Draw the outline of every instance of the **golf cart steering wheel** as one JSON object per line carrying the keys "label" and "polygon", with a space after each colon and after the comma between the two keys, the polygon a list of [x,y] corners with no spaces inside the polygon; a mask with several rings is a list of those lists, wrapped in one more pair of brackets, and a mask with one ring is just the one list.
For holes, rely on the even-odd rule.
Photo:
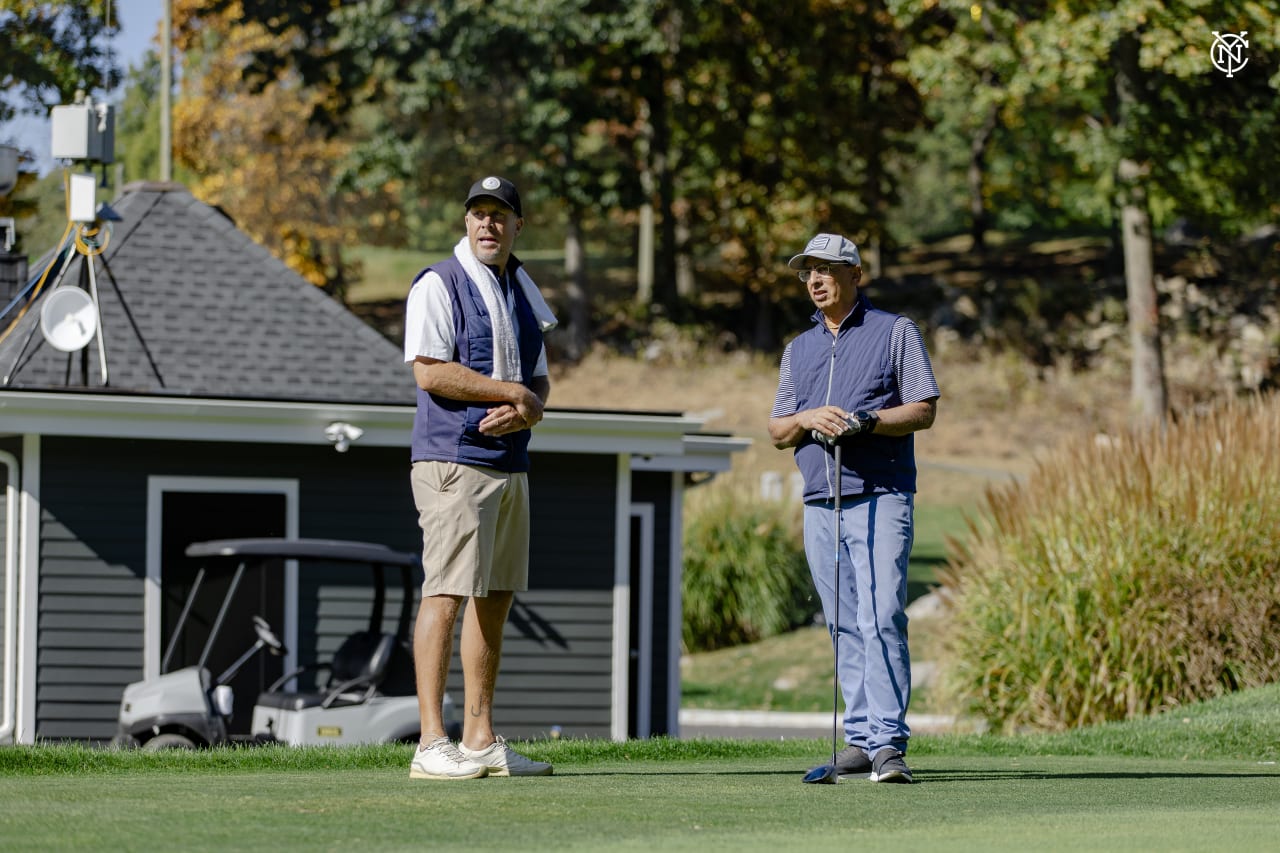
{"label": "golf cart steering wheel", "polygon": [[261,617],[254,614],[253,619],[255,631],[258,638],[272,655],[279,656],[286,653],[285,647],[281,641],[274,633],[270,625]]}

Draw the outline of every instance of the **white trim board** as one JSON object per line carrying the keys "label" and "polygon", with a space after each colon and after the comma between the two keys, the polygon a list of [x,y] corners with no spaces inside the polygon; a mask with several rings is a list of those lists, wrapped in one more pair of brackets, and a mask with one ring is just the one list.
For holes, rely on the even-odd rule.
{"label": "white trim board", "polygon": [[[415,406],[239,400],[202,398],[0,390],[0,419],[6,433],[173,440],[246,442],[328,446],[325,427],[340,420],[364,430],[351,445],[351,453],[363,447],[405,447],[411,434]],[[628,413],[549,410],[533,433],[530,448],[536,452],[598,453],[608,455],[631,453],[673,460],[692,452],[701,459],[707,452],[731,454],[733,443],[699,441],[687,446],[688,434],[701,429],[702,420],[679,414]]]}
{"label": "white trim board", "polygon": [[3,638],[0,642],[0,676],[3,680],[0,691],[3,695],[0,711],[0,744],[11,742],[15,732],[17,709],[18,682],[16,673],[18,657],[18,631],[19,577],[18,566],[19,520],[21,501],[19,460],[10,453],[0,450],[0,465],[6,469],[5,486],[5,543],[3,563],[4,588],[3,593]]}
{"label": "white trim board", "polygon": [[638,652],[637,657],[636,738],[646,739],[650,737],[652,728],[651,715],[652,689],[654,555],[655,509],[651,502],[631,503],[630,516],[640,521],[639,563],[638,570],[640,584],[638,606]]}
{"label": "white trim board", "polygon": [[14,738],[15,743],[26,744],[35,743],[36,687],[38,640],[37,622],[39,587],[39,527],[41,512],[41,438],[37,435],[28,434],[23,436],[21,509],[19,518],[21,527],[18,568],[20,598],[19,602],[17,682],[18,690]]}
{"label": "white trim board", "polygon": [[630,643],[630,529],[631,523],[630,500],[631,489],[630,456],[620,453],[617,457],[617,481],[615,501],[615,538],[613,604],[611,738],[616,741],[627,740],[629,701]]}
{"label": "white trim board", "polygon": [[674,471],[671,478],[671,499],[668,565],[669,590],[668,605],[669,632],[668,643],[668,683],[667,732],[669,737],[679,737],[682,684],[680,665],[683,639],[682,632],[683,617],[682,604],[683,564],[683,500],[684,494],[683,473]]}

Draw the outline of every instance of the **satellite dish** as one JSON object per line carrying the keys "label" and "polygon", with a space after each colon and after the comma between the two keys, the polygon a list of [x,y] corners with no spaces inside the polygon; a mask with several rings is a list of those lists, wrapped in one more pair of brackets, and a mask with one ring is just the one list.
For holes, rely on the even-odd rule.
{"label": "satellite dish", "polygon": [[63,352],[75,352],[87,345],[97,330],[97,313],[91,297],[87,292],[77,287],[68,286],[56,289],[46,297],[41,313],[40,326],[42,334],[51,346]]}

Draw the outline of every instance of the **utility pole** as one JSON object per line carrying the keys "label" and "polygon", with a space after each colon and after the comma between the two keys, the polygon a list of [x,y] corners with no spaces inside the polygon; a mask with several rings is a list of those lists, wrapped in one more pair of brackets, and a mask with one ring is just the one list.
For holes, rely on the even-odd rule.
{"label": "utility pole", "polygon": [[171,102],[172,76],[172,27],[171,0],[163,0],[162,5],[163,11],[162,24],[160,65],[161,69],[160,92],[160,181],[167,182],[172,181]]}

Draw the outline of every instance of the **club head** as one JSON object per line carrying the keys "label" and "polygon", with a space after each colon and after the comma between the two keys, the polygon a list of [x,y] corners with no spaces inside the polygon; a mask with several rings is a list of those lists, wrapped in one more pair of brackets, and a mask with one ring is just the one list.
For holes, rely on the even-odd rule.
{"label": "club head", "polygon": [[816,767],[807,772],[803,777],[802,781],[807,784],[834,784],[838,783],[840,773],[834,764],[829,764]]}

